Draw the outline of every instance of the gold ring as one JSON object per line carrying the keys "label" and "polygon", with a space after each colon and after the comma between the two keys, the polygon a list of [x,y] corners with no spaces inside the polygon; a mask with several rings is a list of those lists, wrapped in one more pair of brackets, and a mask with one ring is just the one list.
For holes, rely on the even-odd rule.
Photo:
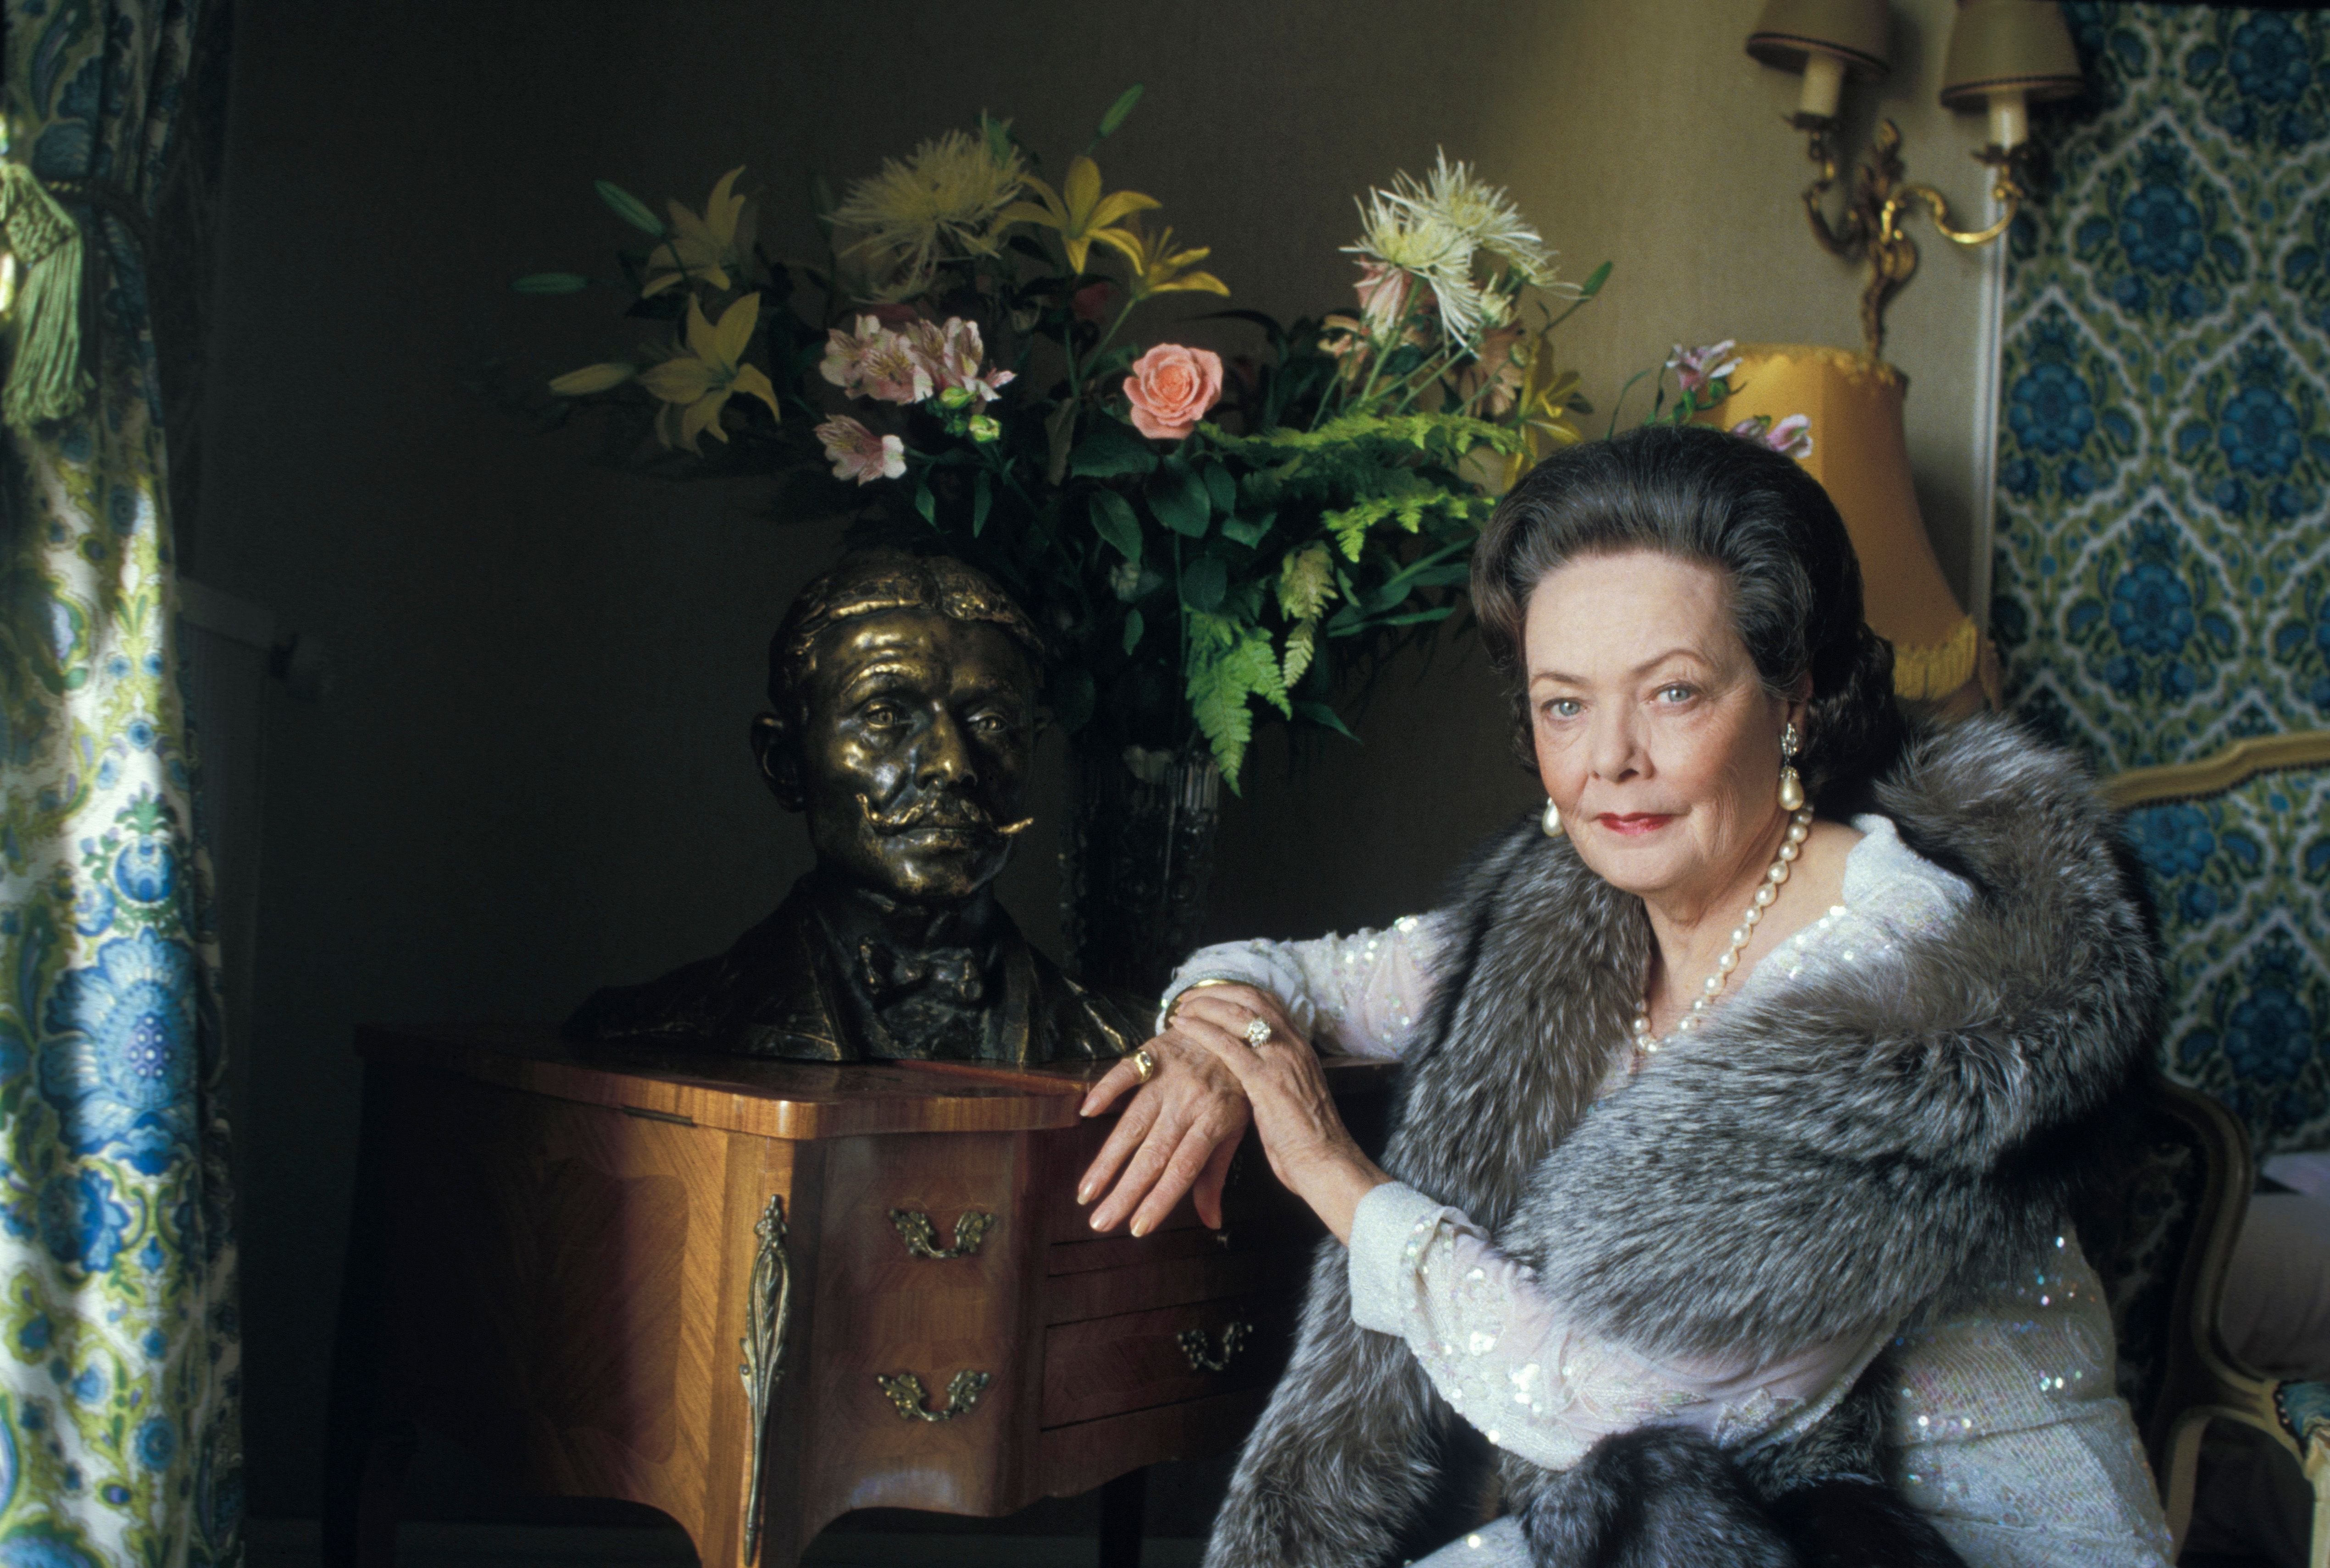
{"label": "gold ring", "polygon": [[1145,1085],[1152,1080],[1157,1071],[1158,1064],[1152,1053],[1144,1046],[1134,1053],[1132,1059],[1141,1084]]}
{"label": "gold ring", "polygon": [[1258,1049],[1268,1043],[1274,1033],[1272,1026],[1264,1017],[1257,1015],[1251,1019],[1242,1036],[1250,1048]]}

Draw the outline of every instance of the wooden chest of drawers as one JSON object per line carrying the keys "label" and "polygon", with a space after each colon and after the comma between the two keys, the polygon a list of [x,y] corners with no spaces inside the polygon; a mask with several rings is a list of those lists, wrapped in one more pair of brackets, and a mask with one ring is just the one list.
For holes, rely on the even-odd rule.
{"label": "wooden chest of drawers", "polygon": [[[1243,1438],[1283,1365],[1317,1226],[1252,1154],[1229,1194],[1223,1232],[1204,1230],[1187,1204],[1150,1237],[1096,1236],[1074,1202],[1075,1181],[1108,1131],[1075,1113],[1094,1068],[1025,1071],[930,1063],[834,1067],[573,1049],[541,1031],[365,1032],[367,1091],[357,1197],[335,1380],[326,1552],[334,1563],[391,1562],[401,1437],[416,1422],[451,1436],[519,1486],[553,1494],[623,1497],[657,1507],[689,1531],[704,1563],[790,1568],[818,1530],[848,1509],[892,1506],[990,1516],[1090,1488],[1152,1461],[1220,1453]],[[1345,1063],[1333,1073],[1355,1129],[1383,1120],[1390,1086],[1387,1068]]]}

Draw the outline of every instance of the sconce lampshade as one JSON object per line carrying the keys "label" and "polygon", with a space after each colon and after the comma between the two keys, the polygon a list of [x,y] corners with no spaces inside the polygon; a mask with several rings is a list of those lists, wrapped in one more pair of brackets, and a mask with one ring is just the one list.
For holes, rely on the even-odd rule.
{"label": "sconce lampshade", "polygon": [[1840,61],[1852,80],[1867,81],[1883,79],[1890,70],[1886,0],[1768,0],[1757,25],[1747,40],[1746,52],[1763,63],[1794,72],[1804,71],[1809,56],[1821,56]]}
{"label": "sconce lampshade", "polygon": [[1951,109],[1979,109],[1995,95],[2020,90],[2029,101],[2041,101],[2078,95],[2084,84],[2076,51],[2058,5],[2032,0],[1962,0],[1946,52],[1940,103]]}
{"label": "sconce lampshade", "polygon": [[1867,624],[1894,645],[1896,694],[1946,717],[1956,717],[1999,699],[1998,656],[1959,605],[1939,567],[1914,495],[1902,416],[1907,381],[1891,366],[1844,350],[1802,345],[1742,345],[1729,398],[1697,417],[1721,429],[1758,415],[1776,422],[1795,414],[1808,416],[1814,449],[1801,464],[1825,488],[1845,524],[1862,570]]}

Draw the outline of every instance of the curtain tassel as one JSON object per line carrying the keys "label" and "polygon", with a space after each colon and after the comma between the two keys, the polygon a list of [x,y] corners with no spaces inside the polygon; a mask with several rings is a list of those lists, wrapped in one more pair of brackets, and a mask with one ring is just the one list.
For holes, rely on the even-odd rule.
{"label": "curtain tassel", "polygon": [[83,404],[84,388],[81,373],[83,239],[79,226],[24,163],[0,158],[0,233],[21,274],[12,309],[13,344],[5,385],[0,387],[0,421],[19,433],[29,433],[36,424],[75,415]]}

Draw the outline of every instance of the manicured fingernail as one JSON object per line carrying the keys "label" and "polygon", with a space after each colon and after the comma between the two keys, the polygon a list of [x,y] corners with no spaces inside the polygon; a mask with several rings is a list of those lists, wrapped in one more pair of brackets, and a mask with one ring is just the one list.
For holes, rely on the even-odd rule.
{"label": "manicured fingernail", "polygon": [[1078,1206],[1087,1205],[1091,1200],[1093,1194],[1089,1187],[1080,1188],[1076,1195],[1075,1201]]}
{"label": "manicured fingernail", "polygon": [[1092,1229],[1098,1230],[1103,1230],[1107,1228],[1100,1215],[1096,1214],[1091,1217],[1089,1223]]}
{"label": "manicured fingernail", "polygon": [[1131,1233],[1133,1237],[1138,1238],[1144,1237],[1151,1228],[1148,1222],[1144,1220],[1136,1220],[1131,1228]]}

